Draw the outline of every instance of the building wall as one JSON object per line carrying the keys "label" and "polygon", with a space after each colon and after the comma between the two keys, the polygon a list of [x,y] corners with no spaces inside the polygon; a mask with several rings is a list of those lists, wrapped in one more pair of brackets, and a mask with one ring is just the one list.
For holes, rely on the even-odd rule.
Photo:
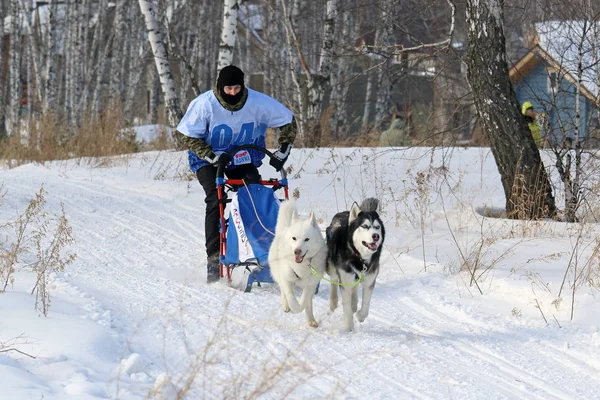
{"label": "building wall", "polygon": [[[576,93],[576,86],[565,78],[557,74],[556,89],[553,93],[549,88],[549,71],[553,71],[552,66],[541,60],[530,73],[514,86],[519,105],[526,101],[530,101],[533,105],[536,112],[546,114],[546,120],[543,126],[544,134],[549,134],[549,140],[553,143],[562,143],[565,138],[573,139],[577,136],[575,103]],[[588,136],[589,117],[592,113],[593,105],[587,97],[580,95],[580,112],[579,137],[583,142]]]}

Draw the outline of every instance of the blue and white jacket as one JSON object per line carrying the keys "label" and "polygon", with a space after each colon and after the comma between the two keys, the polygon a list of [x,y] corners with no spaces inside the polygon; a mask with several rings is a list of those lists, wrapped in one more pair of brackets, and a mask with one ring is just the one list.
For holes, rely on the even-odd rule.
{"label": "blue and white jacket", "polygon": [[[226,109],[219,101],[213,90],[205,92],[191,102],[184,116],[177,126],[177,131],[186,136],[200,139],[207,143],[216,155],[226,152],[237,146],[248,144],[254,144],[265,148],[265,135],[268,128],[279,128],[292,122],[293,114],[290,110],[276,100],[265,94],[251,89],[247,89],[247,98],[244,104],[240,109],[233,111]],[[195,172],[200,168],[211,164],[189,150],[188,159],[191,170]],[[256,166],[260,166],[264,157],[262,152],[250,149],[251,162]],[[227,169],[235,167],[230,165]]]}

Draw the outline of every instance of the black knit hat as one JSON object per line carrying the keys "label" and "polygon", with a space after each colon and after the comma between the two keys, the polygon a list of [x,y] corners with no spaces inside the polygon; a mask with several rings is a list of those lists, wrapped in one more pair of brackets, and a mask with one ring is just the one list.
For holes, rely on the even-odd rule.
{"label": "black knit hat", "polygon": [[[223,68],[219,73],[217,81],[217,89],[222,99],[228,104],[233,106],[238,104],[241,100],[244,94],[245,89],[244,80],[244,74],[242,70],[232,64]],[[235,95],[228,95],[223,90],[225,86],[235,86],[240,84],[241,88],[239,93]]]}
{"label": "black knit hat", "polygon": [[242,70],[232,64],[223,68],[219,73],[217,81],[217,87],[220,91],[226,86],[232,86],[239,85],[244,86],[244,74]]}

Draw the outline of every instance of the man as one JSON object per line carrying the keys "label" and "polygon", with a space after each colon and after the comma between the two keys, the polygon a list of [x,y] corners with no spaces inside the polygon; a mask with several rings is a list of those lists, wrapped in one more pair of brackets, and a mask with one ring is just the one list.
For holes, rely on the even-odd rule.
{"label": "man", "polygon": [[245,87],[244,74],[238,67],[231,65],[220,70],[215,88],[200,95],[190,103],[186,113],[178,125],[176,133],[181,141],[188,149],[188,159],[191,170],[195,173],[205,193],[206,212],[205,219],[205,233],[207,261],[207,282],[211,283],[219,280],[219,214],[216,184],[217,164],[226,165],[225,174],[230,179],[243,179],[249,176],[255,177],[259,176],[257,167],[262,164],[263,153],[256,150],[245,150],[232,159],[226,153],[235,147],[247,144],[254,144],[265,148],[265,135],[267,128],[280,128],[279,147],[270,163],[277,171],[281,170],[289,155],[297,132],[296,123],[292,112],[276,100],[264,94]]}
{"label": "man", "polygon": [[542,143],[541,128],[538,119],[539,118],[543,117],[543,114],[536,113],[531,102],[527,101],[522,104],[522,113],[526,118],[531,133],[535,143],[539,147],[541,147]]}

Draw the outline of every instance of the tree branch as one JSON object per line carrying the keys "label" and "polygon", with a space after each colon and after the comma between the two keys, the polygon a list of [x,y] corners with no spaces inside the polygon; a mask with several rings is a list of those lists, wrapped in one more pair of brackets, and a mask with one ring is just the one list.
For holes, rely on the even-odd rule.
{"label": "tree branch", "polygon": [[[451,21],[450,30],[448,34],[448,38],[442,41],[431,43],[425,43],[411,47],[405,47],[401,44],[389,45],[364,45],[364,49],[370,50],[365,53],[375,53],[373,50],[379,50],[377,53],[382,52],[386,52],[386,54],[397,55],[404,53],[415,52],[419,50],[428,48],[445,47],[447,48],[451,43],[455,28],[456,20],[456,7],[452,0],[446,0],[451,10]],[[387,51],[391,49],[393,51]]]}
{"label": "tree branch", "polygon": [[10,351],[15,351],[23,355],[27,356],[31,358],[36,359],[36,357],[22,351],[14,348],[7,348],[5,349],[0,349],[0,353],[2,353]]}

